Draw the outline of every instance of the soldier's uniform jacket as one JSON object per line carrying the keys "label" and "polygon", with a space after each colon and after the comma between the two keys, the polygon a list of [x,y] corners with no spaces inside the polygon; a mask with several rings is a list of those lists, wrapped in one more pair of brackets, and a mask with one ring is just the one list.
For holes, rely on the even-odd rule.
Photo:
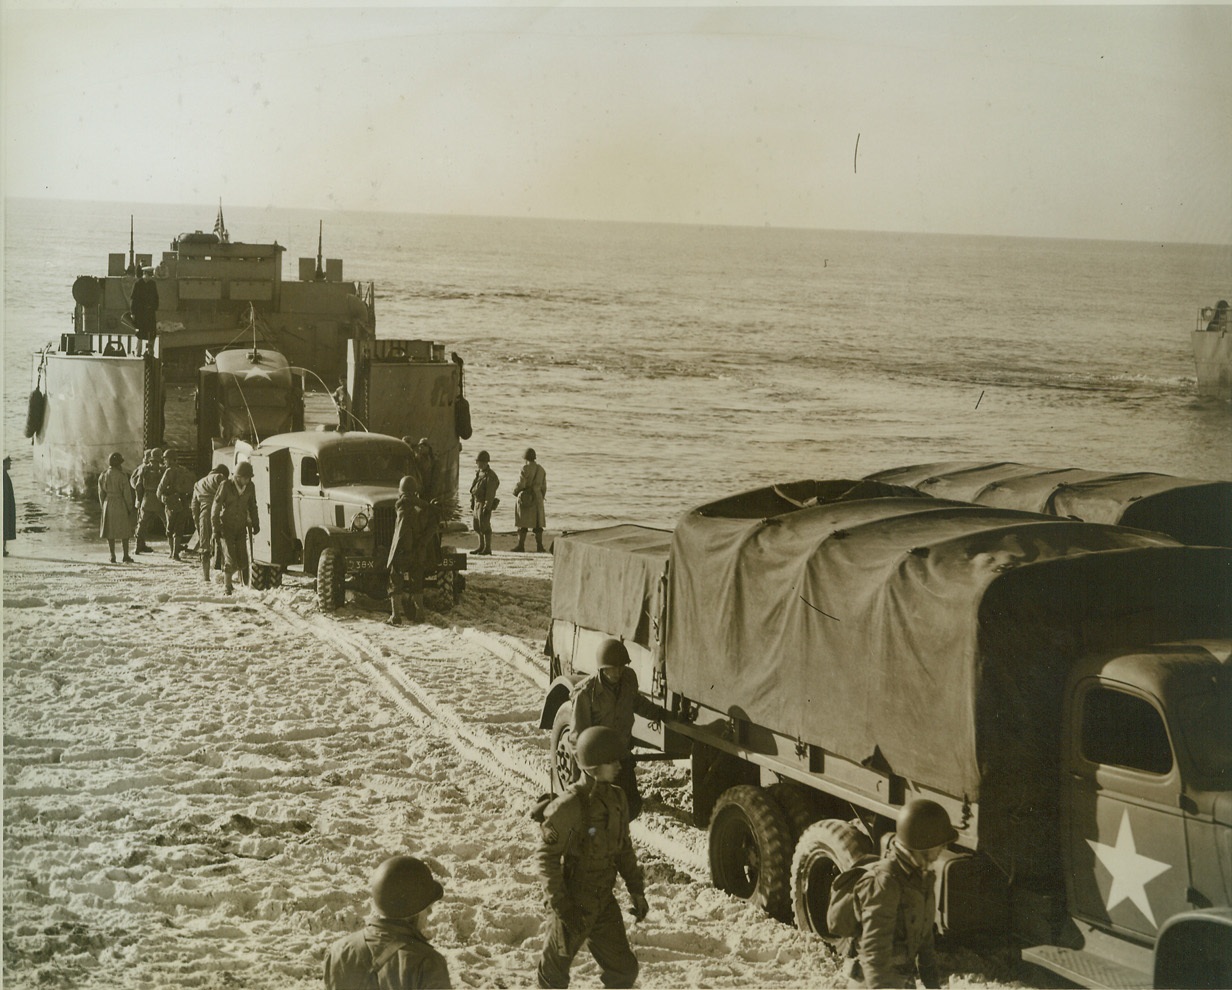
{"label": "soldier's uniform jacket", "polygon": [[193,488],[191,504],[191,512],[198,525],[199,537],[203,545],[210,540],[212,532],[212,510],[215,497],[224,480],[222,475],[212,471],[198,481]]}
{"label": "soldier's uniform jacket", "polygon": [[215,497],[211,518],[213,534],[233,539],[243,537],[250,527],[254,533],[259,530],[255,486],[250,482],[244,491],[240,491],[234,479],[228,478],[221,484]]}
{"label": "soldier's uniform jacket", "polygon": [[588,794],[582,780],[572,785],[546,807],[541,828],[543,841],[539,853],[540,868],[545,878],[550,904],[559,913],[569,898],[584,912],[612,893],[617,873],[622,877],[631,896],[644,896],[644,880],[629,836],[627,802],[622,789],[603,782],[596,782]]}
{"label": "soldier's uniform jacket", "polygon": [[169,511],[187,511],[189,507],[189,499],[193,492],[195,479],[189,470],[177,464],[171,464],[163,474],[157,488],[157,495]]}
{"label": "soldier's uniform jacket", "polygon": [[159,501],[157,491],[163,470],[159,464],[153,461],[145,461],[134,472],[132,478],[132,485],[136,492],[138,502],[149,507],[157,507]]}
{"label": "soldier's uniform jacket", "polygon": [[409,990],[451,987],[446,961],[414,926],[404,921],[373,917],[363,929],[346,936],[333,943],[325,959],[324,982],[326,990]]}
{"label": "soldier's uniform jacket", "polygon": [[855,890],[862,931],[857,940],[857,963],[852,975],[869,987],[914,987],[916,969],[926,987],[939,987],[939,974],[935,951],[934,929],[935,909],[934,874],[932,870],[920,870],[896,841],[892,842],[887,854],[858,881]]}
{"label": "soldier's uniform jacket", "polygon": [[605,726],[620,733],[627,747],[631,747],[635,713],[652,720],[662,719],[664,712],[662,708],[640,694],[638,679],[632,667],[620,667],[620,678],[615,688],[606,684],[598,671],[585,678],[575,686],[572,692],[573,711],[570,730],[570,740],[576,744],[577,736],[584,730],[593,726]]}
{"label": "soldier's uniform jacket", "polygon": [[411,475],[417,486],[411,493],[398,495],[395,505],[395,526],[386,563],[388,570],[397,567],[405,569],[425,563],[425,552],[430,543],[430,538],[436,523],[435,509],[423,495],[418,478]]}

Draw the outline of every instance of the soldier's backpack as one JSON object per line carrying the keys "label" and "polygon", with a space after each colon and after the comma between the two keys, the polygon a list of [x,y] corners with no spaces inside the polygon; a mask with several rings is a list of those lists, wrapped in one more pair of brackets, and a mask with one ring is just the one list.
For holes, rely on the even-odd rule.
{"label": "soldier's backpack", "polygon": [[829,902],[826,915],[826,927],[832,935],[842,938],[854,938],[860,932],[859,906],[856,902],[855,890],[858,883],[879,861],[879,857],[873,854],[867,854],[858,858],[853,866],[841,872],[832,882]]}

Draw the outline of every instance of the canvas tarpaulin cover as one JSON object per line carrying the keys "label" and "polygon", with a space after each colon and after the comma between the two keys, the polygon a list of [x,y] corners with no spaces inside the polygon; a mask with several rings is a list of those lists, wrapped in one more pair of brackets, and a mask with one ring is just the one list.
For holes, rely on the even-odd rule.
{"label": "canvas tarpaulin cover", "polygon": [[1189,479],[1154,473],[1119,473],[1091,471],[1074,468],[1053,469],[1010,462],[943,462],[900,467],[870,475],[869,479],[904,485],[937,497],[1128,526],[1166,533],[1179,541],[1193,545],[1232,546],[1232,482]]}
{"label": "canvas tarpaulin cover", "polygon": [[552,618],[567,621],[649,647],[651,643],[651,618],[659,613],[660,585],[667,562],[671,532],[632,525],[619,525],[600,529],[563,534],[553,544]]}
{"label": "canvas tarpaulin cover", "polygon": [[[983,762],[1020,744],[997,736],[1040,720],[1041,697],[1013,686],[1039,668],[1051,692],[1091,627],[1100,627],[1105,644],[1115,638],[1115,617],[1125,605],[1134,613],[1134,636],[1211,634],[1199,617],[1228,587],[1229,552],[1180,547],[1165,536],[1008,510],[932,499],[888,497],[824,503],[760,517],[741,508],[768,503],[767,489],[695,510],[683,517],[673,534],[665,653],[669,688],[704,705],[959,796],[979,797]],[[981,704],[1001,721],[980,738],[976,713]],[[1052,747],[1042,762],[1055,764],[1056,737],[1037,745]],[[1015,596],[994,593],[1000,582],[1015,588]],[[991,701],[982,695],[990,685],[1003,695]],[[1216,554],[1197,567],[1193,555]],[[1175,609],[1188,595],[1197,604]]]}

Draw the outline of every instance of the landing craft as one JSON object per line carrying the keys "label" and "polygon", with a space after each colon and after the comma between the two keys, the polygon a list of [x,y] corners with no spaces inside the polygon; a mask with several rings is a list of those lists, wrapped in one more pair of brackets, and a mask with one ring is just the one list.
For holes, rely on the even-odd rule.
{"label": "landing craft", "polygon": [[[139,463],[145,449],[170,443],[196,446],[198,468],[208,468],[219,429],[244,432],[240,406],[215,415],[214,401],[229,394],[243,406],[242,392],[227,393],[235,372],[219,368],[212,384],[223,391],[205,398],[210,416],[202,423],[202,396],[192,396],[192,386],[203,387],[202,369],[232,349],[279,355],[304,393],[330,394],[339,380],[345,380],[355,419],[362,427],[400,436],[429,437],[438,460],[441,494],[456,499],[460,440],[471,436],[470,409],[464,396],[463,361],[455,354],[446,360],[444,345],[432,341],[376,339],[373,282],[344,281],[342,260],[323,257],[323,227],[319,233],[316,257],[300,257],[297,281],[283,280],[281,244],[232,242],[220,210],[213,230],[178,234],[156,264],[152,253],[137,253],[131,228],[129,251],[109,254],[107,276],[82,275],[73,282],[73,330],[34,354],[26,433],[33,443],[34,480],[57,491],[88,492],[116,449],[128,463]],[[139,333],[130,308],[138,268],[157,289],[156,334],[152,340]],[[249,401],[247,411],[254,420],[262,416]],[[270,431],[248,424],[256,437]]]}

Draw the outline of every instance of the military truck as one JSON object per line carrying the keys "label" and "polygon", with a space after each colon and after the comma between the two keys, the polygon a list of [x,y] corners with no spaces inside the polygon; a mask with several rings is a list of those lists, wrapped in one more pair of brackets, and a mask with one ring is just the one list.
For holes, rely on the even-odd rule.
{"label": "military truck", "polygon": [[[412,472],[412,451],[401,439],[387,435],[363,432],[301,431],[270,436],[254,447],[240,442],[234,449],[234,461],[246,460],[252,465],[261,531],[253,539],[251,574],[253,588],[262,589],[281,583],[281,575],[286,568],[300,565],[304,574],[315,575],[317,599],[322,610],[331,611],[343,605],[348,586],[374,597],[385,597],[388,577],[386,563],[395,525],[395,506],[400,478]],[[466,554],[444,544],[430,578],[456,603],[465,585]],[[443,533],[465,528],[463,523],[442,523]]]}
{"label": "military truck", "polygon": [[923,496],[912,488],[871,481],[796,481],[736,495],[687,512],[672,532],[627,525],[561,535],[554,544],[552,618],[547,647],[553,677],[539,723],[552,731],[553,776],[568,777],[571,757],[565,733],[572,684],[595,669],[595,648],[606,635],[624,639],[643,692],[672,715],[657,724],[637,720],[634,739],[647,758],[689,758],[694,824],[707,829],[713,883],[824,939],[831,882],[862,855],[882,849],[906,800],[926,796],[944,805],[960,833],[938,866],[938,929],[955,937],[989,934],[1010,939],[1026,959],[1088,986],[1227,985],[1232,956],[1232,549],[1183,545],[1165,534]]}
{"label": "military truck", "polygon": [[1116,472],[1032,466],[1014,462],[957,462],[928,463],[894,468],[866,476],[870,480],[906,486],[937,497],[1151,530],[1164,533],[1185,544],[1232,547],[1232,482],[1184,478],[1151,472]]}

